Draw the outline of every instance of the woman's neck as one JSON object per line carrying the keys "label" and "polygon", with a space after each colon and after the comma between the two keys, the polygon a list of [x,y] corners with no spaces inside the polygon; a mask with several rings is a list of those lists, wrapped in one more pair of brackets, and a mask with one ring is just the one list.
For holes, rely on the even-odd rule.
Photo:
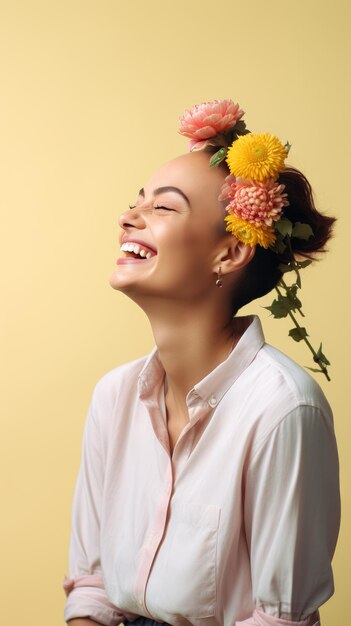
{"label": "woman's neck", "polygon": [[186,308],[174,306],[162,309],[158,306],[147,312],[159,354],[160,359],[165,370],[167,386],[167,395],[172,404],[180,410],[186,407],[186,396],[195,384],[201,380],[229,356],[230,352],[239,339],[243,331],[241,324],[229,314],[225,317],[219,314],[217,309],[213,312],[187,305]]}

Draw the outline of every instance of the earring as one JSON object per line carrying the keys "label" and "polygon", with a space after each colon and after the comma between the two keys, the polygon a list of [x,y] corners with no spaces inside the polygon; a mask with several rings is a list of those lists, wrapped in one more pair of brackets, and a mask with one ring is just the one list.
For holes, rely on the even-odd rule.
{"label": "earring", "polygon": [[215,284],[216,284],[216,286],[220,287],[224,286],[223,285],[221,278],[221,266],[219,266],[218,271],[218,277]]}

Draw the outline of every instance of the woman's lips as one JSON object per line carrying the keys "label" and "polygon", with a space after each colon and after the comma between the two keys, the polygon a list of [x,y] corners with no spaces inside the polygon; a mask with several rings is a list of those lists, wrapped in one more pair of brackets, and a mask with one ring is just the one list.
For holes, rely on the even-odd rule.
{"label": "woman's lips", "polygon": [[116,262],[116,264],[138,263],[145,263],[150,261],[156,257],[158,255],[154,255],[148,259],[144,258],[123,257],[118,258]]}

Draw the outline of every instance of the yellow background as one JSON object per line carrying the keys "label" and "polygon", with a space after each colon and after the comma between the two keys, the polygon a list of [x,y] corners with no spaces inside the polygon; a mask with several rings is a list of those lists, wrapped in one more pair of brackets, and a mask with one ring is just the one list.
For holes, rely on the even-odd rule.
{"label": "yellow background", "polygon": [[[348,622],[350,550],[350,424],[347,374],[349,370],[350,138],[350,8],[349,0],[269,0],[265,1],[135,0],[1,0],[0,5],[1,89],[1,187],[1,451],[2,510],[1,517],[1,623],[9,625],[62,626],[64,598],[60,583],[66,571],[72,494],[79,463],[82,431],[93,385],[109,369],[147,353],[154,344],[147,318],[137,306],[107,284],[118,254],[118,217],[154,170],[163,162],[187,150],[187,141],[177,133],[179,115],[193,104],[216,98],[231,98],[241,103],[249,129],[257,132],[268,131],[293,144],[288,162],[302,169],[314,187],[319,208],[340,218],[327,258],[303,272],[303,304],[312,343],[318,347],[320,339],[331,362],[331,383],[316,375],[333,407],[342,468],[343,522],[334,564],[336,594],[321,608],[323,626],[345,626]],[[288,320],[273,321],[261,306],[271,304],[271,295],[241,311],[260,313],[267,340],[303,364],[312,365],[309,350],[287,338]]]}

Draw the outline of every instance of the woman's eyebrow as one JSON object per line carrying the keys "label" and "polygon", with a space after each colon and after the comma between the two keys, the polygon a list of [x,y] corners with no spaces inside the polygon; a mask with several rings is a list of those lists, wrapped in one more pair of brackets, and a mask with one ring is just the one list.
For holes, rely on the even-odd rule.
{"label": "woman's eyebrow", "polygon": [[[185,200],[190,208],[191,208],[190,202],[188,198],[184,192],[180,189],[178,187],[170,186],[162,186],[164,187],[159,187],[154,190],[154,195],[157,195],[163,192],[172,191],[173,191],[181,195]],[[139,190],[139,195],[145,197],[144,187]]]}

